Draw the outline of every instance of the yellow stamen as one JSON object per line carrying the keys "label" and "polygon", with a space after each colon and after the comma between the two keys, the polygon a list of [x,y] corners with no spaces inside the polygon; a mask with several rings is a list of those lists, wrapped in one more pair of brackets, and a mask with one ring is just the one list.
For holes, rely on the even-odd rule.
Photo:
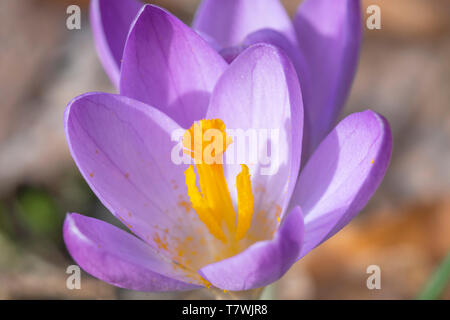
{"label": "yellow stamen", "polygon": [[[202,120],[193,124],[185,133],[183,137],[183,145],[184,149],[183,151],[194,159],[196,164],[204,163],[208,164],[217,163],[222,163],[222,156],[228,146],[232,141],[225,131],[225,125],[221,119],[214,119],[212,120]],[[206,146],[204,142],[212,141]]]}
{"label": "yellow stamen", "polygon": [[212,209],[209,206],[206,199],[203,198],[196,185],[196,176],[192,166],[188,166],[190,167],[185,171],[186,180],[186,184],[188,189],[188,194],[190,198],[193,208],[196,212],[201,220],[208,228],[211,233],[217,238],[225,242],[226,238],[220,225],[220,219]]}
{"label": "yellow stamen", "polygon": [[205,224],[212,235],[226,243],[229,239],[233,242],[243,239],[251,224],[254,201],[251,186],[249,171],[247,165],[242,165],[242,170],[236,178],[238,198],[238,216],[236,214],[225,177],[222,164],[224,151],[232,141],[225,131],[225,125],[221,119],[202,120],[193,124],[191,128],[186,131],[183,140],[184,152],[193,158],[198,172],[200,191],[196,184],[196,177],[193,166],[189,166],[185,173],[189,197],[193,207],[201,221]]}
{"label": "yellow stamen", "polygon": [[242,171],[237,175],[236,180],[236,185],[238,197],[238,218],[236,234],[236,239],[241,240],[245,235],[250,227],[253,213],[254,200],[252,192],[249,171],[247,166],[242,163]]}

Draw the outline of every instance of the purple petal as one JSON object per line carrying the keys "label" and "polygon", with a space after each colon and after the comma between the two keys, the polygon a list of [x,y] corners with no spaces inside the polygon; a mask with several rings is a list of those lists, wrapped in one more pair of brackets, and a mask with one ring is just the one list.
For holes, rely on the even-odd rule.
{"label": "purple petal", "polygon": [[296,69],[301,81],[302,76],[299,72],[304,69],[305,62],[303,57],[299,49],[297,41],[293,42],[288,40],[283,34],[275,30],[269,29],[263,29],[248,35],[244,41],[243,46],[250,46],[259,43],[267,43],[275,46],[281,49],[288,55]]}
{"label": "purple petal", "polygon": [[360,0],[306,0],[300,6],[295,17],[294,22],[298,37],[300,49],[306,61],[305,68],[299,72],[302,87],[304,95],[305,109],[305,125],[303,157],[307,159],[321,141],[329,132],[334,125],[339,114],[348,96],[357,66],[362,34]]}
{"label": "purple petal", "polygon": [[216,51],[220,51],[221,49],[220,45],[217,43],[215,39],[210,36],[209,35],[197,30],[193,30],[202,37],[209,45],[212,48]]}
{"label": "purple petal", "polygon": [[117,89],[119,88],[120,70],[123,52],[128,32],[132,23],[143,4],[135,0],[92,0],[90,6],[90,17],[96,48],[102,64],[108,76]]}
{"label": "purple petal", "polygon": [[237,45],[249,34],[260,29],[270,28],[278,31],[282,33],[291,41],[295,42],[296,38],[294,29],[289,17],[282,5],[278,0],[253,1],[243,0],[204,0],[198,9],[193,24],[194,28],[215,38],[222,47],[229,47]]}
{"label": "purple petal", "polygon": [[185,183],[184,171],[187,166],[172,161],[172,149],[177,143],[171,141],[171,134],[180,127],[174,121],[158,110],[140,102],[122,96],[102,93],[89,93],[76,98],[68,105],[65,115],[65,124],[66,136],[72,156],[86,181],[103,204],[134,233],[153,246],[160,248],[162,253],[171,258],[175,255],[172,249],[187,237],[192,237],[191,247],[200,248],[199,242],[205,228],[194,212],[186,204],[189,200]]}
{"label": "purple petal", "polygon": [[220,55],[224,58],[226,62],[230,63],[234,61],[234,59],[246,49],[248,48],[248,46],[240,45],[236,45],[238,46],[229,47],[219,50]]}
{"label": "purple petal", "polygon": [[87,272],[97,278],[110,284],[123,288],[141,291],[170,291],[195,289],[200,287],[187,282],[191,281],[180,272],[176,272],[172,262],[164,260],[157,252],[144,242],[134,236],[107,223],[96,219],[73,213],[67,215],[63,228],[64,240],[68,250],[77,264]]}
{"label": "purple petal", "polygon": [[302,257],[315,247],[333,235],[347,224],[366,204],[381,183],[388,166],[392,149],[392,135],[387,121],[381,116],[371,111],[352,114],[342,120],[330,134],[324,139],[301,172],[291,203],[292,207],[298,205],[303,209],[305,220],[305,240],[301,255]]}
{"label": "purple petal", "polygon": [[[282,215],[292,192],[298,175],[301,155],[301,142],[303,123],[303,109],[301,91],[295,69],[286,55],[277,48],[266,44],[259,44],[246,49],[228,68],[218,82],[213,92],[207,118],[221,118],[229,130],[241,130],[257,134],[258,140],[247,142],[247,148],[240,148],[241,144],[238,138],[229,146],[225,155],[229,156],[230,148],[235,156],[233,165],[227,165],[227,174],[230,191],[235,191],[235,180],[237,173],[241,170],[239,158],[246,160],[245,164],[249,165],[253,191],[255,200],[255,212],[264,212],[264,219],[275,219],[275,214]],[[252,224],[252,231],[258,228],[259,224]],[[230,163],[227,158],[225,163]]]}
{"label": "purple petal", "polygon": [[184,127],[192,126],[193,121],[204,118],[209,100],[210,94],[218,78],[226,68],[227,64],[219,54],[212,48],[195,32],[171,14],[157,7],[150,5],[145,5],[130,32],[125,48],[121,74],[120,87],[121,94],[146,103],[160,109]]}
{"label": "purple petal", "polygon": [[226,61],[230,63],[241,53],[247,48],[255,44],[262,43],[270,44],[277,47],[281,49],[288,55],[292,62],[298,72],[304,69],[305,62],[303,57],[298,46],[297,41],[293,42],[288,40],[282,33],[272,29],[262,29],[252,33],[248,35],[240,45],[232,47],[225,48],[219,51]]}
{"label": "purple petal", "polygon": [[247,290],[268,285],[281,277],[291,266],[296,261],[301,249],[303,240],[303,217],[300,208],[296,207],[288,214],[282,223],[273,240],[257,242],[244,251],[230,258],[203,267],[199,272],[201,275],[215,286],[222,289],[234,291]]}

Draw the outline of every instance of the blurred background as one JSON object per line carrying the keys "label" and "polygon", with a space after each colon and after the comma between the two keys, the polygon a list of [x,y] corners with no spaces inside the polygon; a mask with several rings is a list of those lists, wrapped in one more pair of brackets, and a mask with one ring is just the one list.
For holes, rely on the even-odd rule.
{"label": "blurred background", "polygon": [[[342,231],[301,260],[280,280],[265,291],[262,297],[274,299],[414,299],[435,279],[444,287],[443,276],[450,268],[442,265],[450,249],[450,2],[446,0],[363,0],[363,12],[371,3],[381,6],[382,30],[365,30],[360,63],[350,98],[341,116],[368,108],[383,114],[390,122],[393,130],[394,147],[391,165],[379,190],[360,215]],[[192,292],[155,294],[134,292],[116,288],[82,273],[82,290],[67,290],[65,269],[73,263],[62,241],[62,223],[66,212],[78,212],[112,222],[112,217],[98,201],[83,180],[69,154],[63,131],[63,112],[68,102],[77,95],[91,91],[114,92],[96,56],[88,18],[88,1],[64,0],[1,0],[0,8],[0,299],[46,298],[57,299],[207,299],[212,297],[208,290]],[[187,23],[191,21],[199,0],[161,0],[151,1],[168,9]],[[82,30],[66,30],[66,7],[76,3],[82,10]],[[381,269],[381,290],[369,290],[366,286],[368,265],[378,265]],[[289,12],[293,14],[300,0],[283,0]],[[446,285],[439,298],[450,299],[450,286]],[[441,278],[433,277],[441,265]]]}

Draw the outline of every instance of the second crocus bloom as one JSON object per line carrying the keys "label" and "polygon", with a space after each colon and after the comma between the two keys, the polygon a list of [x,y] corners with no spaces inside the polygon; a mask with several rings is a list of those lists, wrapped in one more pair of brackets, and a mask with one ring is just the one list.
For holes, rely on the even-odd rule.
{"label": "second crocus bloom", "polygon": [[[362,33],[360,0],[305,0],[299,6],[292,21],[279,0],[203,0],[198,8],[192,26],[205,40],[229,62],[249,46],[258,43],[269,43],[281,49],[288,55],[297,71],[303,92],[305,123],[303,142],[303,159],[305,163],[312,153],[334,126],[347,99],[354,77],[358,62]],[[119,78],[122,55],[128,31],[142,4],[137,0],[92,0],[91,5],[91,17],[97,48],[104,67],[114,84],[119,88]]]}

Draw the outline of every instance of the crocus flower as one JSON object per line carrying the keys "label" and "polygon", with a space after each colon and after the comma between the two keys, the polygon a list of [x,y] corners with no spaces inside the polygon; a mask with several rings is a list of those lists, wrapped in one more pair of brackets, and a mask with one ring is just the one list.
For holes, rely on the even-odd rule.
{"label": "crocus flower", "polygon": [[[230,64],[199,35],[165,10],[146,4],[138,13],[127,36],[120,65],[120,94],[90,93],[77,97],[69,103],[65,113],[65,129],[70,151],[81,173],[98,198],[131,232],[127,232],[100,220],[73,213],[67,215],[64,225],[64,239],[71,256],[88,273],[108,283],[125,288],[143,291],[162,291],[185,290],[211,286],[225,290],[242,291],[265,286],[280,278],[296,261],[340,230],[363,208],[382,180],[391,155],[392,140],[389,126],[383,117],[371,111],[352,114],[344,119],[324,138],[299,174],[302,148],[303,118],[303,101],[297,72],[291,60],[281,48],[268,44],[256,44],[244,49]],[[226,142],[217,149],[216,155],[224,155],[233,143],[227,139],[227,130],[275,129],[279,131],[279,139],[267,141],[269,145],[275,143],[278,154],[272,161],[273,175],[264,175],[260,169],[265,165],[261,162],[228,164],[212,163],[178,164],[173,161],[172,152],[176,146],[183,147],[187,157],[195,157],[195,149],[186,137],[198,127],[218,130]],[[173,132],[184,132],[182,139],[173,140]],[[265,151],[266,143],[257,145],[259,154]]]}
{"label": "crocus flower", "polygon": [[[305,124],[303,140],[303,160],[307,160],[318,145],[334,126],[349,93],[357,65],[361,41],[361,11],[360,0],[305,0],[300,4],[292,22],[279,0],[203,0],[195,16],[192,27],[229,62],[250,45],[262,42],[273,44],[285,51],[293,63],[299,76],[304,100]],[[122,54],[128,30],[142,3],[137,0],[94,0],[91,7],[91,18],[98,51],[106,71],[115,85],[119,88],[119,77]]]}

